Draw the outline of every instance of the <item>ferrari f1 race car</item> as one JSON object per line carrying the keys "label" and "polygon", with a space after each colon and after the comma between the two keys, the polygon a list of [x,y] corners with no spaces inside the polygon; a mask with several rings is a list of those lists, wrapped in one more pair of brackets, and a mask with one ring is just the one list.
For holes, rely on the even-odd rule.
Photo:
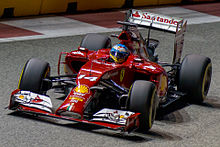
{"label": "ferrari f1 race car", "polygon": [[[212,71],[212,67],[210,58],[199,55],[192,54],[185,56],[181,61],[181,56],[186,28],[186,21],[180,18],[165,16],[133,9],[126,12],[125,21],[117,22],[122,25],[122,32],[118,35],[111,35],[119,39],[119,44],[112,46],[110,37],[93,33],[94,34],[87,34],[83,39],[78,49],[70,52],[61,52],[59,57],[58,66],[58,76],[50,76],[50,65],[46,62],[35,58],[28,60],[24,67],[20,77],[18,89],[12,92],[8,108],[11,110],[19,111],[36,115],[45,116],[96,125],[119,131],[128,132],[138,129],[147,131],[152,127],[157,111],[164,107],[168,107],[177,100],[183,97],[189,102],[196,103],[201,103],[206,97],[210,86]],[[155,53],[155,48],[160,44],[158,40],[150,38],[150,31],[153,29],[164,31],[175,35],[174,48],[174,53],[172,63],[167,63],[159,61],[158,57]],[[46,93],[51,89],[55,89],[55,92],[66,94],[66,98],[58,108],[53,107],[51,99]],[[144,39],[137,28],[148,28],[148,36]],[[60,68],[65,67],[62,75]]]}

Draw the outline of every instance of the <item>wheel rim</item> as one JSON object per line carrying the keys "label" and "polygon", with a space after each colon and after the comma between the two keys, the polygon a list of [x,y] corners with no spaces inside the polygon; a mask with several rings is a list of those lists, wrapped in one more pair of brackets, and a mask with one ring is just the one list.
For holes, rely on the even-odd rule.
{"label": "wheel rim", "polygon": [[202,88],[202,95],[203,101],[205,99],[208,93],[209,88],[210,86],[211,80],[212,68],[211,63],[209,63],[206,68],[205,71],[203,79]]}

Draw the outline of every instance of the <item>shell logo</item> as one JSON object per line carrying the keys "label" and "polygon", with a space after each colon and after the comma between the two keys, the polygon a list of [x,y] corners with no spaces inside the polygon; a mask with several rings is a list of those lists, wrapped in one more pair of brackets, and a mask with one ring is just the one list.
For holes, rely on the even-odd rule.
{"label": "shell logo", "polygon": [[24,95],[20,95],[19,98],[20,99],[24,100],[22,99],[24,99]]}
{"label": "shell logo", "polygon": [[78,85],[74,90],[75,92],[84,94],[89,93],[89,88],[87,86],[83,85]]}

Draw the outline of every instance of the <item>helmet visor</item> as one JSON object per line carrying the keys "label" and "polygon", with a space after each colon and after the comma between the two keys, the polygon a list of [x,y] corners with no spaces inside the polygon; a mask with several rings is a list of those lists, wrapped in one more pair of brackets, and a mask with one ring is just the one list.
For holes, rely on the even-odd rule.
{"label": "helmet visor", "polygon": [[117,58],[121,59],[125,58],[125,54],[126,54],[128,53],[120,52],[115,50],[111,50],[110,53],[111,55]]}

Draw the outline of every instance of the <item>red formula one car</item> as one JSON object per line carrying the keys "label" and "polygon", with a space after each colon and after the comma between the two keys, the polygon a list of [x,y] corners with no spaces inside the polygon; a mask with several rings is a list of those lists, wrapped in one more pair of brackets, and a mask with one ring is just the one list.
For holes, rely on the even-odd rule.
{"label": "red formula one car", "polygon": [[[207,57],[196,55],[187,55],[181,62],[181,56],[184,38],[184,33],[186,29],[186,22],[182,19],[155,14],[138,10],[129,10],[127,14],[124,22],[117,22],[123,26],[122,32],[118,35],[111,35],[119,39],[119,44],[112,47],[110,37],[97,34],[88,34],[82,41],[78,49],[70,52],[62,52],[59,57],[58,68],[58,76],[50,76],[50,67],[49,63],[36,59],[30,59],[25,65],[20,77],[18,89],[12,92],[8,109],[34,114],[69,120],[102,126],[107,128],[129,132],[138,128],[148,131],[152,126],[157,110],[166,107],[183,96],[191,102],[200,103],[205,99],[209,89],[212,71],[211,60]],[[157,29],[175,34],[173,63],[168,63],[160,62],[154,51],[160,41],[150,38],[150,29]],[[56,109],[53,108],[50,97],[46,94],[48,90],[53,88],[56,92],[68,94],[60,106]],[[148,38],[144,39],[136,27],[145,27],[149,28]],[[65,74],[60,75],[60,66],[64,66],[64,70]],[[164,69],[169,66],[169,70]]]}

